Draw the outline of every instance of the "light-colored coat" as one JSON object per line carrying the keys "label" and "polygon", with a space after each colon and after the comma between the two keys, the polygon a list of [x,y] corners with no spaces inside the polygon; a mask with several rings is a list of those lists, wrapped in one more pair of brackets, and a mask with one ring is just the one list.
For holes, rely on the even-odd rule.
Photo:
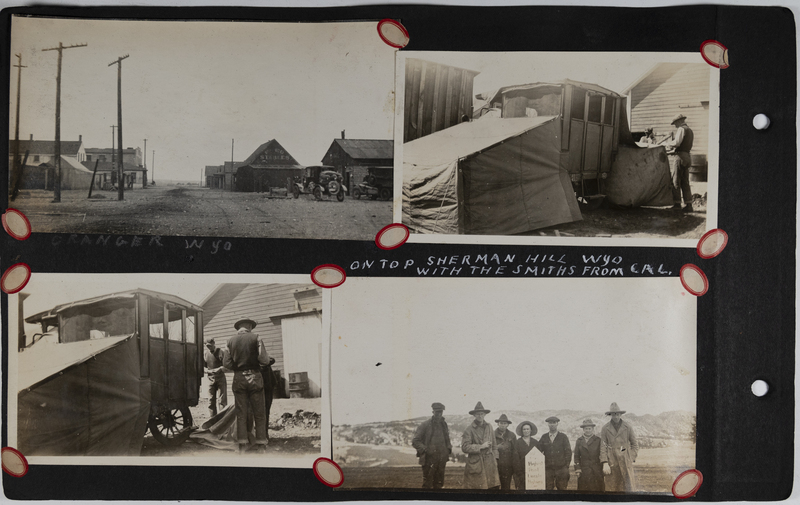
{"label": "light-colored coat", "polygon": [[608,463],[613,473],[605,478],[605,491],[631,492],[636,490],[636,480],[633,465],[638,455],[638,445],[633,428],[623,420],[618,430],[614,429],[611,421],[602,427],[600,437],[601,441],[600,454],[600,461]]}
{"label": "light-colored coat", "polygon": [[[484,422],[483,426],[479,426],[473,421],[466,429],[462,436],[461,450],[468,456],[465,471],[464,488],[469,489],[488,489],[500,485],[497,461],[499,454],[496,444],[494,430],[488,422]],[[480,445],[487,441],[492,443],[491,447],[481,450]]]}

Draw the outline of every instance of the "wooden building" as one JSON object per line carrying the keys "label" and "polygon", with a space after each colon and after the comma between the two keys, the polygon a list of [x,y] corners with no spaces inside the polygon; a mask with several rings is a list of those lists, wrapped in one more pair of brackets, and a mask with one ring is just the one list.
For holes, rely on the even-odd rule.
{"label": "wooden building", "polygon": [[[274,371],[280,373],[281,378],[276,397],[289,397],[291,385],[290,377],[296,375],[308,376],[307,388],[301,389],[303,397],[321,397],[322,341],[322,306],[320,289],[312,284],[221,284],[200,304],[204,309],[204,338],[214,338],[216,347],[225,349],[230,338],[236,334],[234,323],[241,318],[248,317],[259,323],[253,332],[258,334],[270,356],[275,358]],[[232,385],[232,374],[229,374],[228,387]],[[229,389],[229,400],[234,399]]]}
{"label": "wooden building", "polygon": [[460,123],[463,116],[472,117],[473,107],[473,81],[479,72],[412,58],[407,58],[405,65],[404,143],[430,134]]}
{"label": "wooden building", "polygon": [[366,167],[393,167],[394,151],[393,140],[357,139],[345,139],[345,132],[342,130],[342,138],[334,140],[325,154],[322,160],[323,165],[333,166],[336,170],[344,176],[344,182],[351,194],[354,186],[362,182],[368,172]]}
{"label": "wooden building", "polygon": [[[19,140],[19,154],[21,163],[27,150],[28,154],[27,165],[36,166],[46,163],[55,164],[55,141],[43,140],[34,140],[32,133],[29,140]],[[60,144],[60,153],[62,157],[70,158],[79,163],[86,160],[86,151],[83,144],[81,135],[78,141],[66,141],[62,140]],[[16,146],[16,141],[9,139],[9,163],[13,162],[13,158]]]}
{"label": "wooden building", "polygon": [[224,171],[223,173],[224,165],[219,165],[217,166],[205,166],[205,172],[204,170],[205,179],[204,186],[213,189],[224,189]]}
{"label": "wooden building", "polygon": [[[86,160],[81,164],[92,173],[97,166],[95,177],[95,187],[99,189],[109,189],[117,184],[118,172],[117,174],[116,164],[109,161],[90,161]],[[147,171],[144,167],[135,165],[125,162],[123,165],[123,173],[126,188],[146,187],[147,183]]]}
{"label": "wooden building", "polygon": [[708,153],[709,137],[709,92],[711,67],[704,63],[658,63],[621,93],[628,96],[628,115],[630,119],[630,128],[635,140],[639,139],[643,131],[649,127],[653,127],[657,140],[672,134],[674,129],[670,122],[679,113],[687,117],[686,122],[695,135],[692,149],[693,179],[703,179],[698,174],[702,171]]}
{"label": "wooden building", "polygon": [[[36,165],[26,165],[23,170],[22,179],[18,189],[37,189],[52,190],[55,178],[55,165],[51,158],[50,161]],[[61,189],[66,190],[87,190],[91,184],[92,173],[79,163],[72,157],[62,156],[61,171]]]}
{"label": "wooden building", "polygon": [[236,170],[233,175],[235,191],[243,192],[267,192],[273,187],[286,188],[288,179],[302,174],[303,167],[274,139],[261,145],[238,167],[231,167]]}
{"label": "wooden building", "polygon": [[[119,148],[86,148],[86,156],[85,161],[106,161],[110,162],[117,159],[119,152]],[[141,148],[133,148],[129,147],[122,150],[123,162],[138,167],[143,166],[143,160]]]}

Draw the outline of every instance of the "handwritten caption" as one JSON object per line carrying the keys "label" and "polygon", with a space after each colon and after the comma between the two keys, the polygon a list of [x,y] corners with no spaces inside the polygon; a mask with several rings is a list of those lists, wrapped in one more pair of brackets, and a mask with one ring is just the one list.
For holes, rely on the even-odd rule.
{"label": "handwritten caption", "polygon": [[429,256],[421,262],[415,259],[395,260],[382,259],[354,261],[349,264],[349,272],[360,274],[389,270],[398,270],[408,274],[409,270],[419,276],[433,277],[456,276],[499,276],[598,277],[614,277],[650,275],[655,276],[670,276],[674,273],[662,264],[640,263],[642,262],[627,263],[622,256],[583,254],[572,258],[566,254],[531,254],[527,255],[507,254],[481,254],[479,255],[463,255]]}

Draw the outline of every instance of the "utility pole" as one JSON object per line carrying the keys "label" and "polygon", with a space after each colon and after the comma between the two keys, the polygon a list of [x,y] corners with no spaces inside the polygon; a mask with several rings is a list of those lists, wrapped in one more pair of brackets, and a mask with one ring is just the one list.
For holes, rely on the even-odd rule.
{"label": "utility pole", "polygon": [[112,173],[115,173],[116,165],[116,160],[115,156],[116,151],[115,134],[115,130],[117,126],[118,125],[111,125],[112,131],[112,161],[111,159],[112,165]]}
{"label": "utility pole", "polygon": [[18,68],[17,96],[15,126],[15,144],[14,151],[13,168],[15,176],[11,179],[15,182],[11,185],[11,189],[19,186],[16,182],[22,175],[22,170],[20,165],[19,152],[19,123],[20,119],[21,75],[21,69],[28,67],[21,65],[21,54],[15,54],[18,59],[18,64],[13,66]]}
{"label": "utility pole", "polygon": [[118,64],[118,124],[117,128],[118,142],[118,147],[119,151],[118,156],[119,160],[118,173],[118,200],[120,201],[124,199],[124,169],[122,141],[123,141],[122,128],[122,110],[121,87],[121,61],[129,57],[128,53],[124,56],[120,57],[108,65],[109,67],[115,64]]}
{"label": "utility pole", "polygon": [[154,178],[154,168],[155,164],[154,163],[155,152],[153,149],[152,154],[152,160],[151,167],[152,171],[151,180],[153,183],[153,184],[155,183]]}
{"label": "utility pole", "polygon": [[[232,139],[231,156],[231,175],[234,171],[234,139]],[[226,178],[224,171],[224,165],[223,168],[223,190],[226,190],[225,186]],[[231,186],[233,186],[233,174],[231,180]],[[232,190],[235,188],[231,187],[230,189]]]}
{"label": "utility pole", "polygon": [[146,145],[147,139],[144,139],[144,153],[143,160],[144,165],[143,186],[144,189],[147,185],[147,178],[146,180],[147,175],[146,156]]}
{"label": "utility pole", "polygon": [[54,197],[53,202],[57,203],[61,201],[61,162],[60,129],[61,90],[61,80],[62,54],[64,49],[83,47],[87,47],[87,43],[68,46],[64,46],[63,43],[59,42],[59,47],[44,49],[41,51],[58,51],[58,61],[56,83],[57,87],[56,98],[55,125],[55,153],[56,170],[54,184]]}

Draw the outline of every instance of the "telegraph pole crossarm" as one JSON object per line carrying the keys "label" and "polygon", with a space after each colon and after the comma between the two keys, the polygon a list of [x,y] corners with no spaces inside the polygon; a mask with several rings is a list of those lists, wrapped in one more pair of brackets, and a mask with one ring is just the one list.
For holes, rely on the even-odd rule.
{"label": "telegraph pole crossarm", "polygon": [[65,46],[60,41],[58,47],[43,49],[41,51],[58,51],[58,62],[56,82],[57,86],[56,94],[55,129],[54,155],[55,159],[56,167],[54,182],[54,196],[53,203],[61,202],[61,168],[60,123],[61,95],[61,78],[62,56],[63,50],[72,48],[85,47],[89,45],[85,43]]}

